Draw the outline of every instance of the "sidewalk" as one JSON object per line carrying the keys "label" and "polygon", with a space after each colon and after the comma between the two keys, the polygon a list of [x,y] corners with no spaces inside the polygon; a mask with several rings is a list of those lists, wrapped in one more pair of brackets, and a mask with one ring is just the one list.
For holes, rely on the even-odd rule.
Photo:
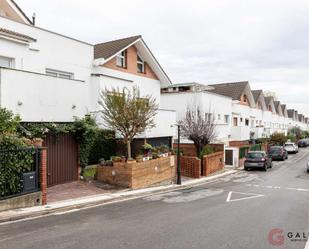
{"label": "sidewalk", "polygon": [[44,206],[39,206],[27,208],[10,210],[6,211],[0,212],[0,223],[14,221],[29,218],[39,217],[44,215],[59,214],[76,211],[80,209],[94,207],[100,205],[116,202],[139,198],[147,196],[154,194],[167,192],[175,190],[182,189],[203,184],[208,182],[219,178],[225,176],[239,172],[239,169],[226,169],[224,172],[207,177],[205,177],[198,179],[190,179],[186,178],[181,185],[172,184],[136,190],[122,190],[117,192],[111,193],[107,193],[90,196],[55,202],[49,204]]}

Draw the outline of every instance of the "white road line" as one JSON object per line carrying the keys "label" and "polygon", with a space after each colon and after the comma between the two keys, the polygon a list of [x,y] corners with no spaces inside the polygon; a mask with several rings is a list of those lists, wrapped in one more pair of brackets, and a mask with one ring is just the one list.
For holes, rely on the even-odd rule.
{"label": "white road line", "polygon": [[[255,198],[262,197],[265,195],[253,193],[246,193],[240,192],[230,191],[227,197],[226,202],[232,202],[237,201],[250,199]],[[239,199],[233,199],[231,200],[232,193],[233,193],[244,195],[248,197],[237,198]]]}
{"label": "white road line", "polygon": [[304,249],[309,249],[309,238],[307,241]]}

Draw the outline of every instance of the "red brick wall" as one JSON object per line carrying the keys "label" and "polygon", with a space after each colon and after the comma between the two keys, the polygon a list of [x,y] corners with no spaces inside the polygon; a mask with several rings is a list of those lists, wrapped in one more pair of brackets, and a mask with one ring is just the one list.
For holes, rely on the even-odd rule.
{"label": "red brick wall", "polygon": [[195,178],[200,178],[201,176],[201,160],[196,157],[185,156],[181,156],[180,159],[181,171],[181,175],[184,176]]}
{"label": "red brick wall", "polygon": [[125,68],[118,67],[116,64],[116,57],[112,59],[103,65],[103,67],[105,67],[116,70],[132,74],[157,80],[158,78],[146,62],[145,65],[145,73],[138,73],[137,70],[137,50],[135,46],[133,45],[127,49],[127,67]]}
{"label": "red brick wall", "polygon": [[249,142],[247,141],[230,141],[229,144],[230,147],[240,147],[245,145],[249,145]]}
{"label": "red brick wall", "polygon": [[125,162],[114,163],[113,167],[103,166],[97,168],[97,179],[104,182],[134,189],[144,188],[150,186],[155,183],[169,180],[174,181],[176,171],[175,170],[175,159],[173,155],[168,157],[160,158],[143,162],[137,162],[133,161]]}
{"label": "red brick wall", "polygon": [[210,174],[223,169],[224,167],[224,152],[217,152],[212,154],[204,156],[203,159],[203,176],[207,176]]}
{"label": "red brick wall", "polygon": [[40,149],[41,156],[40,165],[40,187],[42,194],[42,205],[46,205],[47,201],[47,149],[45,148],[41,148],[43,149]]}

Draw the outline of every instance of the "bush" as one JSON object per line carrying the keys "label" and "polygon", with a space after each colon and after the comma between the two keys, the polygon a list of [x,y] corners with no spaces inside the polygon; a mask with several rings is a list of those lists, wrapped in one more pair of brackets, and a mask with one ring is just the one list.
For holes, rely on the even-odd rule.
{"label": "bush", "polygon": [[95,138],[90,149],[88,163],[91,164],[96,164],[101,159],[110,160],[111,156],[116,154],[116,148],[117,146],[114,132],[109,130],[98,130],[96,134]]}
{"label": "bush", "polygon": [[200,157],[201,158],[206,155],[208,155],[214,153],[214,150],[211,146],[207,145],[205,146],[204,146],[201,152]]}
{"label": "bush", "polygon": [[23,188],[22,178],[22,174],[30,171],[34,161],[33,154],[34,156],[35,150],[31,147],[27,146],[25,142],[21,139],[15,136],[11,135],[4,135],[0,137],[0,196],[5,196],[20,193]]}
{"label": "bush", "polygon": [[19,126],[21,118],[17,115],[14,115],[13,112],[10,111],[5,108],[0,108],[0,135],[9,134],[14,134],[17,130]]}

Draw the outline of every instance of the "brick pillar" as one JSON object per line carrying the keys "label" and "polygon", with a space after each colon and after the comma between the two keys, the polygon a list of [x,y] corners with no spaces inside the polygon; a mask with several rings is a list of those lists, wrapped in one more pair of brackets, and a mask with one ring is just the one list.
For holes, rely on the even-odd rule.
{"label": "brick pillar", "polygon": [[47,203],[47,150],[46,148],[42,148],[40,151],[40,187],[42,194],[42,205],[46,205]]}

